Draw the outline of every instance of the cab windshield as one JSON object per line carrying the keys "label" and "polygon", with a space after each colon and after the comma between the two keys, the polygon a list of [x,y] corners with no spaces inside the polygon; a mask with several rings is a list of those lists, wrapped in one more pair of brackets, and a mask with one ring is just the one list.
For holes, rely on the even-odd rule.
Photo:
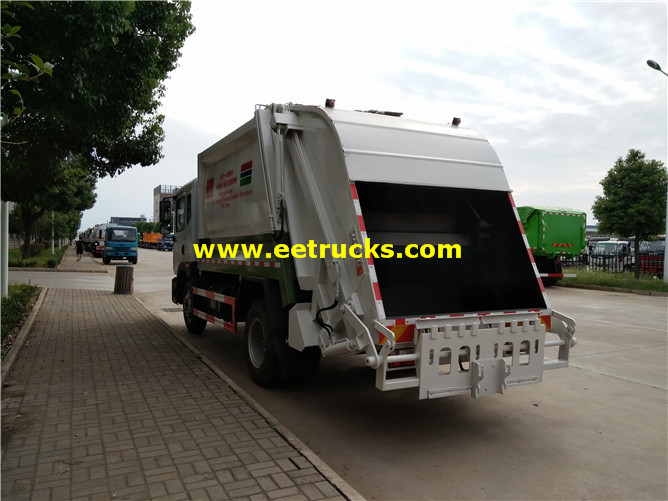
{"label": "cab windshield", "polygon": [[132,228],[133,229],[110,228],[112,229],[107,229],[106,236],[106,241],[117,242],[132,242],[136,241],[136,229]]}
{"label": "cab windshield", "polygon": [[598,243],[594,248],[593,254],[598,255],[617,255],[619,251],[619,244],[614,244]]}

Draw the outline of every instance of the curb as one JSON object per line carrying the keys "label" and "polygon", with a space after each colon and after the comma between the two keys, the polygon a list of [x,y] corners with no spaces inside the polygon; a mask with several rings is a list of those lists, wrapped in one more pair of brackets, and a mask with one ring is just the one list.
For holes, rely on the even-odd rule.
{"label": "curb", "polygon": [[560,283],[555,285],[558,287],[584,289],[600,291],[615,292],[628,293],[640,295],[668,297],[668,292],[637,289],[633,289],[607,286],[602,286],[579,284],[568,284]]}
{"label": "curb", "polygon": [[10,349],[4,358],[2,359],[1,368],[0,380],[5,380],[26,340],[37,315],[40,309],[47,291],[48,287],[43,287],[26,321],[23,325]]}
{"label": "curb", "polygon": [[213,363],[203,355],[182,336],[161,318],[152,313],[139,298],[133,296],[135,300],[166,328],[203,363],[218,377],[224,381],[237,395],[245,401],[293,447],[309,461],[314,467],[321,474],[349,501],[366,501],[366,499],[333,470],[299,439],[265,409],[260,404]]}
{"label": "curb", "polygon": [[107,270],[61,270],[60,266],[57,268],[48,268],[32,267],[28,268],[22,267],[9,267],[9,271],[28,271],[45,272],[82,273],[107,273]]}

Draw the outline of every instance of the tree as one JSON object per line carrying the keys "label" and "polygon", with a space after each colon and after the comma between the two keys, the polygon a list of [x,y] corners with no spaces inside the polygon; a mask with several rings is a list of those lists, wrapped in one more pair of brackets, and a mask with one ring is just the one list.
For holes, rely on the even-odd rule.
{"label": "tree", "polygon": [[[20,38],[21,25],[12,24],[17,22],[16,8],[34,9],[30,3],[21,1],[15,1],[11,2],[4,0],[0,3],[2,16],[6,22],[2,25],[0,36],[3,52],[1,77],[3,86],[9,82],[34,80],[44,75],[52,76],[53,64],[43,61],[37,54],[29,54],[30,60],[16,60],[11,54],[14,50],[13,39]],[[19,117],[25,109],[25,104],[19,90],[13,88],[8,93],[3,95],[3,100],[10,101],[3,106],[1,122],[3,126],[8,125]]]}
{"label": "tree", "polygon": [[[77,231],[81,222],[82,212],[75,210],[71,210],[65,213],[52,211],[48,211],[38,220],[33,223],[32,235],[39,240],[47,240],[51,238],[51,233],[53,227],[54,231],[54,238],[59,239],[75,239],[77,236]],[[18,233],[25,234],[23,224],[20,215],[20,207],[9,214],[9,233],[12,234]]]}
{"label": "tree", "polygon": [[[23,61],[33,53],[40,53],[42,59],[51,61],[57,69],[53,78],[8,83],[3,94],[17,88],[29,106],[13,124],[3,130],[4,139],[12,142],[40,141],[40,148],[47,148],[45,155],[58,161],[71,153],[84,155],[88,171],[100,177],[117,174],[134,165],[153,165],[161,158],[162,118],[157,112],[164,89],[163,81],[175,67],[184,41],[194,30],[190,21],[189,4],[181,2],[112,2],[39,2],[22,20],[21,39],[13,41],[15,58]],[[17,148],[7,147],[5,153],[14,168],[12,157]],[[51,164],[39,167],[40,171],[54,168]]]}
{"label": "tree", "polygon": [[[163,81],[176,66],[184,41],[194,30],[190,20],[189,3],[157,1],[127,2],[38,2],[22,15],[20,36],[11,39],[13,61],[34,61],[31,55],[40,54],[40,61],[51,61],[49,69],[55,68],[52,78],[7,79],[2,86],[2,116],[12,114],[18,96],[25,105],[20,114],[2,128],[2,199],[20,203],[26,218],[39,217],[40,211],[53,210],[64,212],[71,209],[85,210],[77,207],[59,206],[47,198],[70,173],[60,172],[72,159],[76,159],[77,168],[93,178],[116,175],[135,165],[146,166],[156,164],[161,157],[162,128],[163,116],[157,113],[160,100],[164,93]],[[2,74],[12,73],[3,58]],[[91,179],[80,177],[89,187]],[[65,201],[69,197],[54,197]],[[32,226],[25,220],[26,228]]]}
{"label": "tree", "polygon": [[594,216],[599,220],[599,232],[610,233],[621,237],[633,236],[635,240],[635,279],[640,277],[640,261],[639,257],[640,241],[649,239],[663,232],[665,225],[668,182],[668,173],[663,163],[657,160],[645,160],[645,154],[638,150],[630,149],[625,159],[619,157],[614,166],[600,183],[603,187],[603,197],[597,197],[592,208]]}
{"label": "tree", "polygon": [[135,226],[140,233],[155,232],[160,232],[160,222],[144,222],[140,221],[134,223],[133,226]]}
{"label": "tree", "polygon": [[58,175],[51,186],[44,188],[42,192],[33,196],[29,199],[17,203],[17,209],[21,219],[24,235],[23,258],[29,258],[29,246],[34,224],[48,211],[57,211],[61,212],[72,211],[79,213],[93,206],[96,198],[94,191],[96,182],[95,176],[85,171],[78,163],[80,157],[72,157],[61,164],[56,171]]}

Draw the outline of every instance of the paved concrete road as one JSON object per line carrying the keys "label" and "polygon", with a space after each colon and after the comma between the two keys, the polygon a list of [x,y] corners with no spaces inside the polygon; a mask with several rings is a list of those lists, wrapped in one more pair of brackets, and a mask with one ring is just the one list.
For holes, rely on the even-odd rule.
{"label": "paved concrete road", "polygon": [[357,357],[324,360],[316,380],[269,391],[255,386],[249,380],[243,361],[243,341],[214,327],[200,337],[184,334],[203,354],[212,359],[354,487],[368,499],[667,499],[666,480],[666,298],[559,288],[548,292],[554,306],[577,317],[579,338],[570,368],[546,372],[542,384],[509,389],[505,395],[490,396],[476,401],[465,395],[430,401],[418,401],[415,390],[387,393],[375,391],[372,374]]}
{"label": "paved concrete road", "polygon": [[186,334],[180,313],[170,313],[171,255],[143,249],[135,271],[135,296],[238,383],[365,497],[376,499],[667,499],[667,404],[666,393],[667,341],[667,297],[558,288],[547,291],[554,308],[577,318],[578,338],[570,368],[546,372],[542,384],[509,389],[505,395],[488,396],[476,402],[467,395],[420,402],[414,389],[384,393],[374,389],[374,374],[355,356],[324,359],[318,376],[312,381],[291,384],[275,390],[260,389],[251,382],[243,361],[243,338],[209,325],[202,336]]}
{"label": "paved concrete road", "polygon": [[[554,308],[576,318],[579,328],[570,368],[546,372],[542,384],[509,389],[505,395],[490,396],[476,401],[465,395],[430,401],[419,401],[414,390],[383,393],[374,388],[374,373],[365,367],[362,358],[353,356],[324,359],[316,379],[268,391],[250,382],[244,362],[243,339],[210,325],[202,336],[186,333],[180,313],[170,313],[169,283],[163,292],[153,284],[145,294],[139,275],[135,295],[193,345],[220,367],[368,499],[668,499],[667,484],[667,312],[668,298],[555,287],[547,291]],[[156,282],[163,256],[142,260],[156,265],[155,271],[142,270]]]}

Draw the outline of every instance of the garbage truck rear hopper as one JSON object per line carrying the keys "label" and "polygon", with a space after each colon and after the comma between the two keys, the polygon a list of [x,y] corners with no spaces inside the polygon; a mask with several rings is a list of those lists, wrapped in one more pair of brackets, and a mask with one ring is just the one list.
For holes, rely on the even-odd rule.
{"label": "garbage truck rear hopper", "polygon": [[[253,380],[266,386],[295,374],[314,374],[320,358],[356,352],[376,374],[376,386],[382,390],[416,388],[420,399],[468,393],[473,397],[504,392],[508,386],[540,382],[545,369],[566,367],[575,328],[575,321],[551,309],[527,244],[501,163],[486,139],[455,124],[442,125],[408,120],[395,113],[342,111],[333,106],[273,105],[257,106],[254,118],[198,155],[198,177],[175,194],[173,302],[182,305],[187,329],[200,333],[208,321],[236,333],[238,323],[245,322],[246,357]],[[170,222],[169,201],[161,205],[161,220]]]}

